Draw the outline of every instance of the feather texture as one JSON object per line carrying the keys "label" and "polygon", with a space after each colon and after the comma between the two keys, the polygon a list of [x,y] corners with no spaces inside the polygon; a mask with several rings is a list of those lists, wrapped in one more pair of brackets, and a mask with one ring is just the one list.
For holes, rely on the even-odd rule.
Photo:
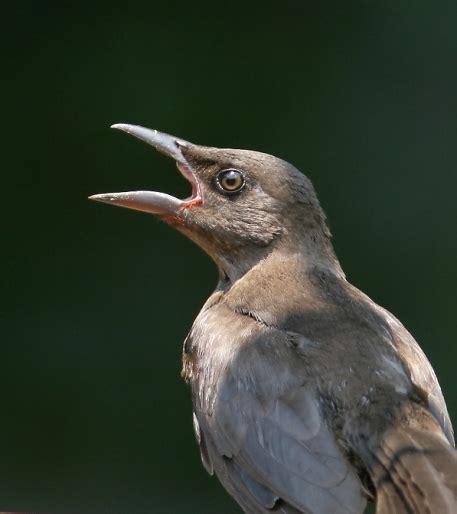
{"label": "feather texture", "polygon": [[[444,514],[450,514],[455,506],[449,492],[457,489],[454,481],[445,474],[457,471],[452,443],[452,429],[435,375],[416,343],[396,320],[343,280],[332,276],[314,275],[308,278],[308,289],[320,287],[319,302],[310,303],[302,292],[300,299],[302,306],[295,306],[292,294],[288,299],[288,316],[282,315],[281,306],[264,294],[252,299],[249,288],[243,292],[243,308],[232,300],[231,293],[217,292],[208,302],[198,317],[185,344],[184,375],[192,385],[197,429],[203,461],[208,471],[213,471],[246,513],[362,514],[371,488],[378,499],[378,512],[384,514],[429,514],[425,507],[418,507],[421,498],[429,497],[432,505],[439,505]],[[424,412],[428,423],[414,426],[400,424],[405,419],[412,421],[414,408]],[[351,365],[358,359],[368,363],[353,374]],[[409,368],[409,364],[421,361],[421,371]],[[339,332],[328,331],[331,324],[341,327]],[[415,355],[415,359],[405,359],[405,352]],[[268,312],[258,298],[270,305]],[[402,451],[414,447],[416,452]]]}

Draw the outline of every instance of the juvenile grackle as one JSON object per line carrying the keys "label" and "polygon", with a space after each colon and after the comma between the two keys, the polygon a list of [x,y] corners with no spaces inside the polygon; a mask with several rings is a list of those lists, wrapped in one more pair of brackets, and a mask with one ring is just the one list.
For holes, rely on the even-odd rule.
{"label": "juvenile grackle", "polygon": [[139,138],[175,160],[181,173],[192,185],[192,196],[184,201],[163,193],[143,191],[94,195],[91,199],[155,214],[201,246],[218,265],[220,281],[200,312],[185,342],[183,356],[183,377],[191,386],[194,410],[194,426],[205,469],[217,477],[246,513],[361,514],[368,500],[376,500],[378,514],[457,514],[457,463],[452,427],[438,382],[431,366],[415,340],[395,317],[380,307],[346,280],[331,243],[331,235],[311,182],[291,165],[267,154],[250,151],[204,147],[143,127],[119,124],[114,127]]}

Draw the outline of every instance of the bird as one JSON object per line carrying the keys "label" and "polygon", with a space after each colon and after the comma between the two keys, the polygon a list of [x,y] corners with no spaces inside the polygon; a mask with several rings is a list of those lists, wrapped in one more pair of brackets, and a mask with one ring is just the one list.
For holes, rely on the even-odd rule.
{"label": "bird", "polygon": [[162,192],[136,191],[92,195],[89,199],[153,214],[198,244],[218,266],[218,285],[197,316],[184,343],[182,376],[192,389],[193,424],[204,468],[217,478],[246,514],[362,514],[368,502],[376,502],[376,514],[457,514],[457,461],[453,431],[446,404],[433,368],[411,333],[390,313],[348,282],[333,248],[331,232],[311,181],[292,165],[279,158],[256,151],[201,146],[167,134],[136,125],[117,124],[112,127],[132,135],[174,160],[181,174],[192,186],[191,196],[182,200]]}

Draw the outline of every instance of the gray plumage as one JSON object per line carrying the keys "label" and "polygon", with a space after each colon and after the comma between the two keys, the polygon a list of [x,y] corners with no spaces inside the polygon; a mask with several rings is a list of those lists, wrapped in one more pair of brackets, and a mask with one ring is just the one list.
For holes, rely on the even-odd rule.
{"label": "gray plumage", "polygon": [[[216,262],[220,275],[219,284],[198,315],[183,348],[183,376],[191,386],[194,409],[194,426],[205,469],[217,477],[246,513],[361,514],[368,499],[377,501],[377,514],[428,513],[457,513],[457,464],[452,427],[437,379],[425,355],[401,323],[347,281],[334,253],[325,217],[309,180],[288,163],[263,153],[202,147],[143,128],[118,126],[173,156],[185,177],[193,184],[193,197],[182,201],[163,195],[139,200],[135,193],[100,195],[94,199],[154,213],[199,244]],[[231,169],[230,179],[243,182],[239,190],[224,190],[219,181]]]}

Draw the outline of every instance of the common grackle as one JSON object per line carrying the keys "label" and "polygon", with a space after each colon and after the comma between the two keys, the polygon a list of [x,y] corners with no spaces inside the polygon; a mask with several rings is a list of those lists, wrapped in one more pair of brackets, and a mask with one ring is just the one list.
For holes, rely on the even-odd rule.
{"label": "common grackle", "polygon": [[94,195],[91,199],[155,214],[201,246],[218,265],[219,283],[197,317],[183,346],[183,377],[191,386],[194,411],[194,426],[204,466],[210,474],[215,474],[246,513],[361,514],[368,500],[376,500],[377,514],[457,514],[457,462],[451,423],[435,373],[415,340],[398,320],[347,281],[334,252],[326,219],[310,181],[287,162],[266,154],[252,151],[205,147],[138,126],[120,124],[112,126],[141,139],[175,160],[181,173],[192,185],[192,196],[184,201],[163,193],[143,191]]}

